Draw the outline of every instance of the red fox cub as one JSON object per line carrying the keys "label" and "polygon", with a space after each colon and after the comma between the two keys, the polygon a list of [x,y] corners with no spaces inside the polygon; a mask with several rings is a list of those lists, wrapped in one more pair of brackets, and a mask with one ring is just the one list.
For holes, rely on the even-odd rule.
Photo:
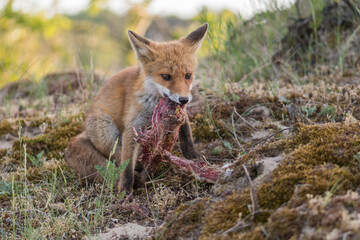
{"label": "red fox cub", "polygon": [[[139,146],[134,140],[134,128],[138,131],[152,125],[151,120],[154,108],[162,97],[168,96],[170,100],[182,105],[187,104],[192,99],[191,92],[194,72],[197,65],[196,54],[204,39],[209,25],[206,23],[188,35],[176,41],[162,42],[155,42],[140,36],[129,30],[128,36],[133,49],[140,64],[125,69],[111,77],[99,91],[92,104],[87,114],[84,132],[70,140],[66,155],[66,162],[81,176],[95,180],[102,181],[102,180],[94,165],[105,165],[110,153],[118,139],[113,157],[116,161],[117,166],[130,158],[129,164],[120,176],[117,185],[118,191],[124,190],[131,194],[136,178],[140,178],[145,174],[139,174],[135,169],[136,161],[138,157]],[[197,158],[201,156],[194,146],[188,118],[186,116],[186,123],[181,126],[179,134],[180,147],[184,157],[188,159]],[[143,169],[139,171],[143,173]]]}

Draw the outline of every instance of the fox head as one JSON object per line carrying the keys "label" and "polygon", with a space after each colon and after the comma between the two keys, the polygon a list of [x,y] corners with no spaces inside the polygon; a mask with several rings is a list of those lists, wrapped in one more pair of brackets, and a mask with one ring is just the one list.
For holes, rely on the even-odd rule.
{"label": "fox head", "polygon": [[194,74],[197,65],[196,52],[200,47],[206,35],[208,24],[206,23],[186,36],[177,41],[161,42],[155,42],[149,39],[142,37],[135,33],[129,30],[128,33],[129,39],[136,56],[142,67],[147,77],[146,77],[144,85],[147,91],[153,94],[162,96],[166,95],[173,101],[182,105],[187,103],[192,99],[190,91],[191,91]]}

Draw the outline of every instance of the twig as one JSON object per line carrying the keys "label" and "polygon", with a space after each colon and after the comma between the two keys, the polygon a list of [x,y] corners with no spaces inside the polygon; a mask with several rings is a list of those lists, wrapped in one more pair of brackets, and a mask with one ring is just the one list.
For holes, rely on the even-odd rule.
{"label": "twig", "polygon": [[249,173],[247,168],[245,164],[242,164],[242,166],[245,172],[249,182],[250,186],[250,195],[252,203],[252,207],[251,211],[252,217],[251,215],[251,219],[252,221],[255,215],[255,214],[259,209],[258,201],[255,189],[252,183],[252,181]]}
{"label": "twig", "polygon": [[247,227],[251,225],[250,223],[246,223],[242,221],[241,221],[229,229],[224,232],[226,234],[234,232],[236,232]]}
{"label": "twig", "polygon": [[261,231],[262,231],[266,238],[267,240],[269,236],[265,228],[263,227],[265,226],[260,226]]}
{"label": "twig", "polygon": [[[148,204],[150,209],[150,211],[153,217],[154,216],[155,216],[155,215],[152,208],[150,201],[150,198],[148,192],[147,185],[145,182],[144,187],[145,185],[145,190]],[[154,222],[155,228],[158,228],[158,225],[156,219],[154,217],[150,218],[150,216],[148,216],[148,220],[149,219]],[[150,182],[148,183],[152,183],[152,184],[154,183]]]}
{"label": "twig", "polygon": [[254,130],[258,130],[252,125],[244,118],[237,112],[235,107],[233,107],[233,110],[236,115],[240,118],[249,126]]}
{"label": "twig", "polygon": [[208,160],[212,162],[215,161],[228,162],[233,160],[234,159],[220,158],[214,158],[210,157],[210,159],[208,156]]}
{"label": "twig", "polygon": [[219,169],[217,170],[221,171],[221,168],[215,165],[210,164],[210,163],[204,155],[201,155],[200,159],[204,160],[202,161],[206,163],[205,167],[210,166],[215,169]]}
{"label": "twig", "polygon": [[264,212],[268,213],[270,211],[266,210],[259,210],[255,212],[253,213],[255,214],[250,214],[248,215],[240,221],[237,223],[232,227],[224,232],[226,234],[236,232],[247,227],[251,225],[251,223],[246,223],[246,222],[250,215],[251,216],[258,213],[264,213]]}
{"label": "twig", "polygon": [[285,128],[278,131],[273,134],[270,135],[264,138],[253,144],[253,146],[255,146],[262,142],[263,142],[269,139],[270,138],[271,138],[284,131],[287,130],[294,129],[291,127],[287,127],[289,128]]}
{"label": "twig", "polygon": [[180,186],[180,189],[185,192],[185,195],[186,193],[188,197],[194,197],[187,191],[186,191],[184,187]]}
{"label": "twig", "polygon": [[164,181],[165,178],[160,178],[162,179],[158,179],[145,182],[145,184],[156,183],[156,182],[160,182]]}
{"label": "twig", "polygon": [[75,208],[77,209],[80,205],[82,202],[85,195],[84,193],[83,193],[80,198],[80,199],[76,205]]}
{"label": "twig", "polygon": [[234,111],[236,111],[235,106],[231,116],[232,121],[233,133],[235,139],[237,143],[244,153],[244,151],[245,151],[243,147],[239,141],[238,140],[238,139],[235,128],[234,117]]}

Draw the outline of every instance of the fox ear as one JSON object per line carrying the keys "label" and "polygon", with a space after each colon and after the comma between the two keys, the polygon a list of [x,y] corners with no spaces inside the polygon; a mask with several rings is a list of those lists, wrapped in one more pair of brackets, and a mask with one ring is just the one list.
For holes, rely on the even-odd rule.
{"label": "fox ear", "polygon": [[199,49],[206,35],[208,28],[208,23],[205,23],[197,29],[195,30],[185,37],[180,40],[184,42],[188,45],[189,45],[196,51]]}
{"label": "fox ear", "polygon": [[154,53],[154,49],[150,46],[153,44],[152,41],[143,37],[142,37],[130,30],[128,30],[128,35],[130,42],[138,60],[141,62],[145,63],[152,60],[153,58]]}

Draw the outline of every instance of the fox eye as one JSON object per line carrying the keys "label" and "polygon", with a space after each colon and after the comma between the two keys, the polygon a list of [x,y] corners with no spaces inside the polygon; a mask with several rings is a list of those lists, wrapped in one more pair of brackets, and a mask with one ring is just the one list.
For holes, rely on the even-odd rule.
{"label": "fox eye", "polygon": [[166,74],[163,74],[161,75],[162,77],[165,81],[169,81],[173,79],[172,78],[170,75]]}
{"label": "fox eye", "polygon": [[191,78],[192,74],[191,73],[187,73],[185,76],[185,79],[189,80]]}

